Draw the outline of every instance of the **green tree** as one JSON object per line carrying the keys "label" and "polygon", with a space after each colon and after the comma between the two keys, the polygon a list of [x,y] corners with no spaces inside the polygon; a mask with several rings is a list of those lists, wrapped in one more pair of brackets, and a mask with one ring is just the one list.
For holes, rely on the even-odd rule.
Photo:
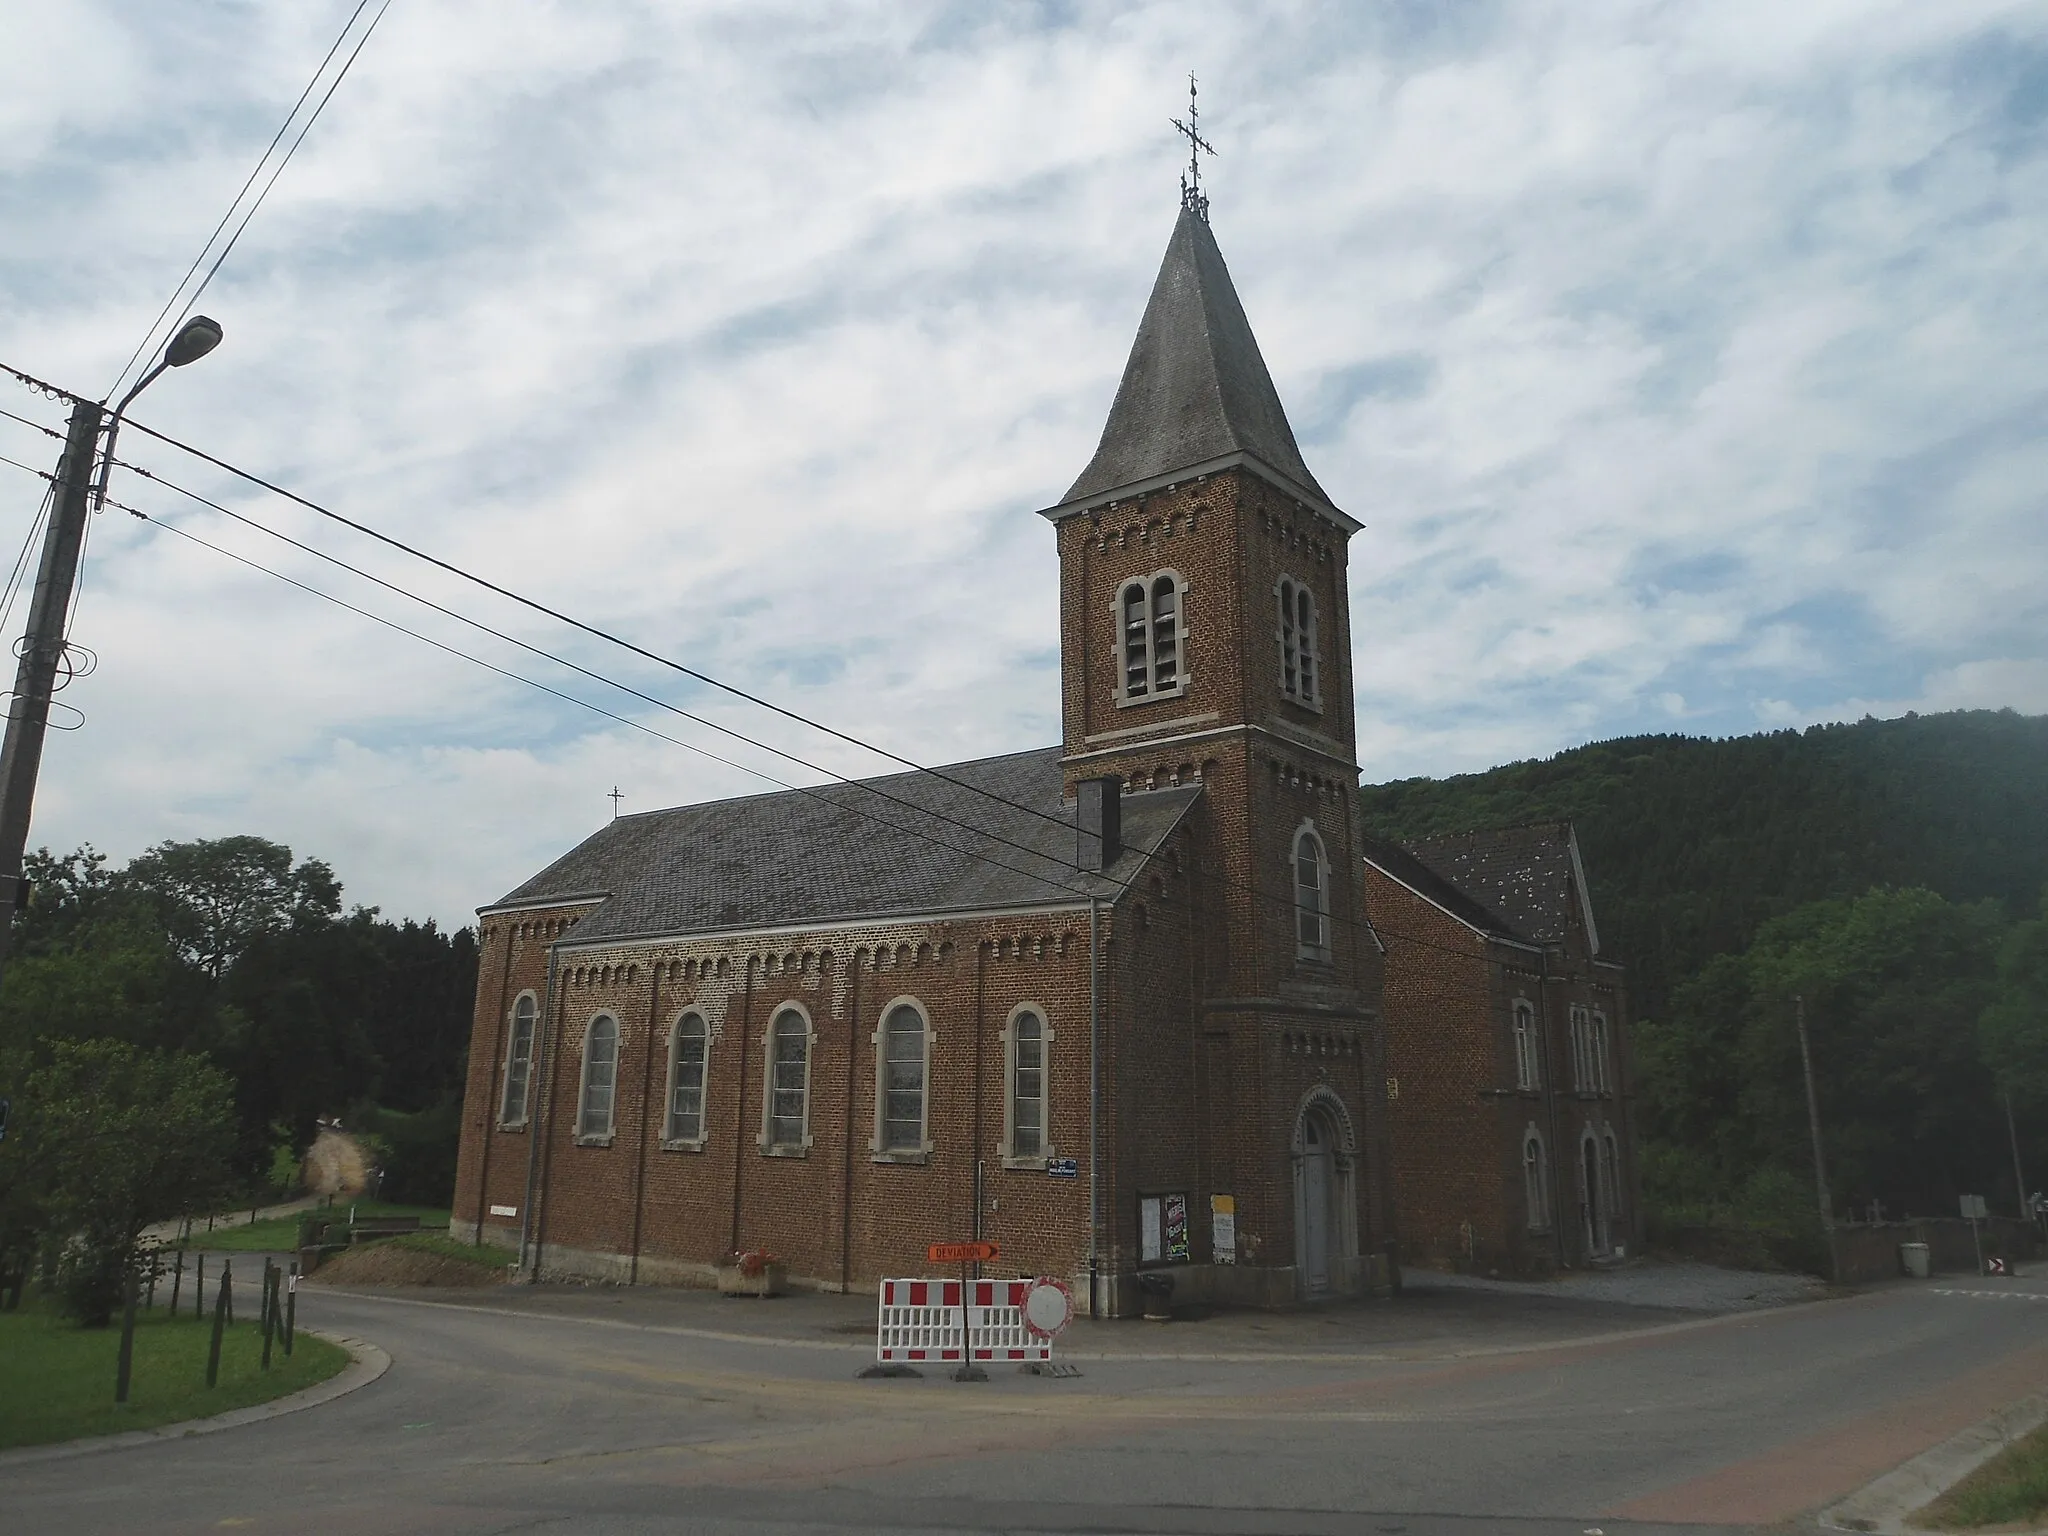
{"label": "green tree", "polygon": [[[210,1203],[224,1189],[233,1129],[232,1086],[224,1074],[203,1059],[188,1054],[138,1050],[126,1042],[105,1039],[50,1041],[47,1060],[23,1077],[6,1141],[0,1143],[0,1184],[12,1218],[34,1222],[37,1237],[58,1250],[60,1289],[67,1306],[86,1326],[104,1326],[120,1303],[127,1277],[135,1272],[139,1236],[146,1225]],[[17,1251],[29,1234],[16,1231],[8,1239]]]}
{"label": "green tree", "polygon": [[329,865],[311,858],[294,866],[290,848],[256,836],[233,836],[220,839],[162,843],[132,861],[121,878],[128,887],[154,897],[166,932],[185,955],[218,980],[259,937],[324,925],[341,911],[341,887]]}

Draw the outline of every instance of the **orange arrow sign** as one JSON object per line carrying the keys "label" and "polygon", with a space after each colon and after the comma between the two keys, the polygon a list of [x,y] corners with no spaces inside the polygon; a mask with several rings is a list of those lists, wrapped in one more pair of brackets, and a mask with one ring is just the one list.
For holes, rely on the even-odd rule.
{"label": "orange arrow sign", "polygon": [[997,1258],[1000,1252],[998,1243],[988,1241],[963,1242],[930,1244],[927,1251],[928,1261],[934,1264],[984,1262]]}

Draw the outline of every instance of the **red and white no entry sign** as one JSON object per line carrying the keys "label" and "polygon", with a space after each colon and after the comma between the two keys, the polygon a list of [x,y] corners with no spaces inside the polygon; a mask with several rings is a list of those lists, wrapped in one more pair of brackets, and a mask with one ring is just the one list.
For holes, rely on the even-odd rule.
{"label": "red and white no entry sign", "polygon": [[1065,1330],[1073,1318],[1073,1304],[1069,1287],[1057,1278],[1041,1277],[1032,1282],[1025,1294],[1022,1311],[1027,1330],[1034,1336],[1050,1340]]}

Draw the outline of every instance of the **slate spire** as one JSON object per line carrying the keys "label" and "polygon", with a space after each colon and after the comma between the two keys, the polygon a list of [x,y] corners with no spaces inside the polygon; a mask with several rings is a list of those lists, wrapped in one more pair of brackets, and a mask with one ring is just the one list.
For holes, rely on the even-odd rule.
{"label": "slate spire", "polygon": [[1182,207],[1095,456],[1063,499],[1063,505],[1233,455],[1247,454],[1327,504],[1328,499],[1306,466],[1207,220],[1195,208]]}

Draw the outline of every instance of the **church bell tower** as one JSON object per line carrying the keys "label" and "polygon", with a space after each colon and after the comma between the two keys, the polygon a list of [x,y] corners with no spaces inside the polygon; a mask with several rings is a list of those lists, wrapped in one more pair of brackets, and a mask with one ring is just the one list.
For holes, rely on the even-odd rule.
{"label": "church bell tower", "polygon": [[1205,990],[1243,997],[1355,991],[1378,966],[1359,900],[1355,738],[1347,573],[1347,541],[1362,526],[1334,504],[1305,464],[1197,193],[1184,200],[1096,453],[1063,499],[1042,514],[1055,524],[1061,561],[1064,770],[1070,795],[1079,780],[1114,775],[1128,794],[1198,781],[1205,788],[1210,898],[1221,906],[1227,956]]}

